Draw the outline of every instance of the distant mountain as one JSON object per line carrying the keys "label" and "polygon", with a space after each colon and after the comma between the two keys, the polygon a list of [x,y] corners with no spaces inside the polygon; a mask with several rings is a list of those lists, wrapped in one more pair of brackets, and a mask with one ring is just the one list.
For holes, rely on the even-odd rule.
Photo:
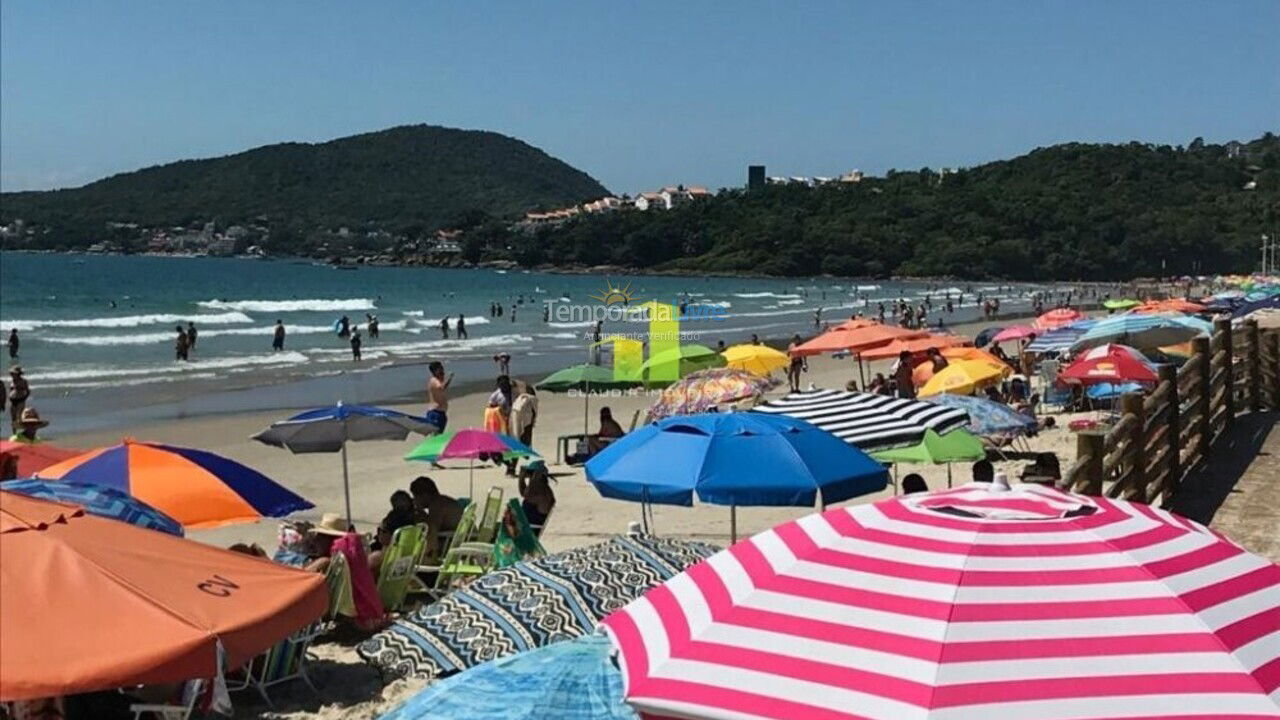
{"label": "distant mountain", "polygon": [[431,230],[478,218],[515,216],[531,209],[560,207],[608,195],[608,190],[590,176],[524,142],[496,133],[416,124],[317,143],[281,143],[218,158],[181,161],[109,177],[78,188],[43,192],[17,192],[0,194],[0,220],[20,219],[45,227],[68,240],[78,233],[100,233],[107,222],[135,223],[150,227],[218,220],[220,225],[248,222],[258,218],[274,226],[285,225],[303,233],[314,227],[378,228],[395,232]]}

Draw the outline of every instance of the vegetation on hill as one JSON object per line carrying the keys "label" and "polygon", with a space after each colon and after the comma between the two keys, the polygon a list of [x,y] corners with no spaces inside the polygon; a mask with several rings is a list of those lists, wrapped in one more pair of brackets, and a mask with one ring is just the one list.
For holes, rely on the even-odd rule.
{"label": "vegetation on hill", "polygon": [[773,185],[757,191],[734,190],[666,212],[621,212],[582,219],[490,245],[493,250],[509,245],[511,258],[527,265],[606,265],[704,272],[749,272],[779,275],[831,274],[840,276],[943,275],[1021,279],[1105,279],[1250,270],[1256,267],[1261,234],[1276,232],[1280,215],[1280,139],[1270,133],[1253,142],[1211,146],[1198,139],[1185,148],[1132,143],[1125,145],[1065,144],[1036,150],[1023,156],[942,175],[927,168],[864,179],[861,183],[819,186]]}
{"label": "vegetation on hill", "polygon": [[215,220],[222,226],[256,222],[270,225],[279,251],[317,228],[377,229],[410,235],[458,224],[473,224],[487,216],[511,217],[532,209],[561,207],[607,195],[608,191],[590,176],[523,142],[496,133],[419,125],[399,127],[315,144],[288,143],[266,146],[221,158],[182,161],[113,176],[79,188],[53,191],[4,193],[0,198],[0,222],[18,218],[49,229],[45,243],[51,247],[79,247],[99,239],[107,222],[134,223],[144,227],[185,226]]}

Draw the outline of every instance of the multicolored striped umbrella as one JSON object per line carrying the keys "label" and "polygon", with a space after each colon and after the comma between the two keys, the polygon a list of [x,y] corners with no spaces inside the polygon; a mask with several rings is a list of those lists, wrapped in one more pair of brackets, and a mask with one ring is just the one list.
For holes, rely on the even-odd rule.
{"label": "multicolored striped umbrella", "polygon": [[88,513],[181,537],[185,534],[180,523],[154,508],[127,494],[110,487],[69,482],[43,480],[33,478],[7,481],[0,485],[3,490],[41,499],[77,505],[84,508]]}
{"label": "multicolored striped umbrella", "polygon": [[493,456],[506,458],[525,457],[540,457],[538,453],[512,436],[477,428],[465,428],[429,437],[404,456],[404,460],[415,461],[436,462],[443,459],[467,459],[469,463],[470,496],[474,498],[474,460]]}
{"label": "multicolored striped umbrella", "polygon": [[1085,318],[1084,314],[1074,308],[1055,308],[1040,315],[1033,323],[1034,327],[1043,330],[1051,330],[1067,326]]}
{"label": "multicolored striped umbrella", "polygon": [[759,398],[774,384],[767,379],[748,371],[729,368],[712,368],[692,373],[663,390],[647,412],[648,419],[652,421],[675,415],[686,415],[713,411],[719,406],[750,398]]}
{"label": "multicolored striped umbrella", "polygon": [[35,477],[110,487],[125,493],[159,510],[188,528],[201,529],[240,523],[256,522],[264,517],[281,517],[297,511],[313,508],[312,504],[253,469],[227,458],[202,450],[126,440],[121,445],[94,450],[40,470]]}
{"label": "multicolored striped umbrella", "polygon": [[830,510],[778,526],[713,556],[663,584],[601,621],[620,651],[627,701],[643,713],[684,718],[804,718],[814,720],[966,720],[970,718],[1046,720],[1262,718],[1280,715],[1280,567],[1191,521],[1142,504],[1073,495],[1043,486],[987,484]]}

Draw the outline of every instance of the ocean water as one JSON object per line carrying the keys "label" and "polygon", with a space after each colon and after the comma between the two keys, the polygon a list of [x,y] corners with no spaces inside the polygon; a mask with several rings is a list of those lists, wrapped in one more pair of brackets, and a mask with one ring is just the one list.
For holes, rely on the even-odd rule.
{"label": "ocean water", "polygon": [[[945,295],[966,292],[963,305],[946,321],[958,324],[977,316],[974,292],[1000,296],[1006,308],[1026,304],[1031,285],[1002,289],[988,283],[925,284],[817,279],[568,275],[511,270],[362,267],[351,272],[308,261],[7,253],[0,255],[0,331],[19,330],[22,363],[42,412],[55,406],[74,428],[127,418],[141,419],[255,408],[293,407],[341,400],[368,402],[410,397],[424,386],[427,361],[442,360],[465,382],[491,379],[496,369],[492,356],[501,351],[513,355],[512,372],[531,379],[587,357],[592,321],[558,313],[543,322],[544,303],[593,306],[609,286],[628,289],[634,303],[655,300],[720,308],[682,326],[687,342],[744,342],[753,331],[766,339],[813,332],[814,311],[822,307],[823,320],[839,321],[859,311],[874,315],[877,303],[933,296],[937,316]],[[364,337],[363,362],[352,361],[349,344],[334,332],[334,322],[344,314],[364,331],[367,313],[379,318],[380,338]],[[188,363],[174,361],[174,326],[190,321],[198,326],[198,342]],[[272,329],[277,318],[288,328],[285,352],[271,351]],[[643,332],[643,324],[623,320],[606,323],[605,332]],[[460,314],[466,317],[469,338],[459,339],[453,329]],[[438,325],[442,316],[450,317],[450,338],[443,337]],[[503,316],[491,317],[490,304],[503,304]]]}

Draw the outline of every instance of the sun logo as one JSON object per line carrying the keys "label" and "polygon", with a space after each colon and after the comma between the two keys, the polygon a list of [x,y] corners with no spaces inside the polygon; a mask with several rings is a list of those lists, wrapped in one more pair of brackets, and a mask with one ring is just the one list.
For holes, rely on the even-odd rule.
{"label": "sun logo", "polygon": [[597,295],[590,295],[591,298],[599,301],[606,306],[616,304],[629,305],[632,299],[632,295],[631,284],[629,283],[624,287],[614,287],[610,281],[606,280],[606,289]]}

